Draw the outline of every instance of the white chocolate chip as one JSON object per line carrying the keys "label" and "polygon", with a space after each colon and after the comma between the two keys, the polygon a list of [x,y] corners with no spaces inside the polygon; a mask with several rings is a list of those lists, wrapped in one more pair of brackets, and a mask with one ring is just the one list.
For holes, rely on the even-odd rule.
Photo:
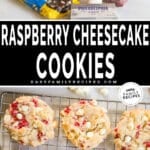
{"label": "white chocolate chip", "polygon": [[134,128],[134,123],[133,122],[129,122],[127,126],[130,130],[133,130]]}
{"label": "white chocolate chip", "polygon": [[125,143],[129,143],[130,142],[132,138],[129,136],[125,136]]}
{"label": "white chocolate chip", "polygon": [[99,91],[100,94],[105,97],[106,95],[107,97],[109,92],[108,89],[104,88],[100,88]]}
{"label": "white chocolate chip", "polygon": [[89,129],[91,126],[91,122],[86,122],[85,126],[87,126],[85,127]]}
{"label": "white chocolate chip", "polygon": [[68,89],[72,91],[73,92],[78,95],[85,96],[89,93],[89,88],[87,87],[69,87]]}
{"label": "white chocolate chip", "polygon": [[39,107],[37,109],[36,107],[36,112],[44,111],[43,110],[43,108]]}
{"label": "white chocolate chip", "polygon": [[84,110],[83,109],[79,109],[78,111],[77,109],[76,115],[81,116],[85,115],[84,114]]}
{"label": "white chocolate chip", "polygon": [[20,113],[19,112],[16,116],[20,121],[23,117],[24,116]]}
{"label": "white chocolate chip", "polygon": [[5,115],[4,120],[4,122],[9,122],[11,120],[11,116],[9,115]]}
{"label": "white chocolate chip", "polygon": [[94,133],[93,135],[93,132],[87,132],[87,137],[89,138],[93,137]]}
{"label": "white chocolate chip", "polygon": [[96,100],[92,100],[91,103],[96,106],[97,105],[97,101]]}
{"label": "white chocolate chip", "polygon": [[106,129],[101,129],[100,131],[100,135],[102,135],[106,134]]}
{"label": "white chocolate chip", "polygon": [[86,133],[85,132],[81,132],[80,135],[80,137],[84,138],[86,135]]}
{"label": "white chocolate chip", "polygon": [[139,148],[138,146],[138,150],[146,150],[145,147],[141,146]]}
{"label": "white chocolate chip", "polygon": [[38,128],[37,124],[33,124],[34,129],[35,128]]}
{"label": "white chocolate chip", "polygon": [[21,108],[22,111],[27,112],[29,109],[30,108],[26,105],[23,105]]}
{"label": "white chocolate chip", "polygon": [[78,95],[85,96],[87,95],[89,91],[88,88],[84,87],[86,88],[78,88],[76,91],[77,96]]}
{"label": "white chocolate chip", "polygon": [[74,91],[78,88],[75,87],[68,87],[69,90]]}
{"label": "white chocolate chip", "polygon": [[145,116],[143,116],[142,119],[142,121],[148,121],[148,118]]}

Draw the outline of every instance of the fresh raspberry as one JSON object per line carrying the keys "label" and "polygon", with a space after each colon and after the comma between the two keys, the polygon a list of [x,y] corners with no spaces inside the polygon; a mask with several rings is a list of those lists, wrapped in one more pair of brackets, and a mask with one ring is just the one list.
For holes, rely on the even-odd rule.
{"label": "fresh raspberry", "polygon": [[115,138],[119,138],[120,136],[120,134],[118,132],[115,136]]}
{"label": "fresh raspberry", "polygon": [[13,102],[11,105],[12,109],[17,110],[18,108],[18,102]]}
{"label": "fresh raspberry", "polygon": [[35,107],[38,107],[38,101],[37,100],[33,98],[32,101],[34,103]]}
{"label": "fresh raspberry", "polygon": [[44,134],[40,131],[39,131],[37,135],[38,139],[41,140],[41,139]]}
{"label": "fresh raspberry", "polygon": [[12,116],[12,117],[16,119],[16,116],[18,112],[18,110],[13,110],[15,109],[11,110],[10,112]]}
{"label": "fresh raspberry", "polygon": [[140,133],[141,132],[137,131],[135,137],[138,138],[139,138]]}
{"label": "fresh raspberry", "polygon": [[150,141],[147,141],[142,144],[146,145],[146,148],[150,147]]}
{"label": "fresh raspberry", "polygon": [[75,122],[74,125],[78,127],[80,126],[80,123],[79,122]]}
{"label": "fresh raspberry", "polygon": [[139,125],[138,124],[137,129],[140,129],[142,127]]}
{"label": "fresh raspberry", "polygon": [[80,100],[80,102],[78,103],[82,104],[86,104],[86,101],[84,100]]}
{"label": "fresh raspberry", "polygon": [[114,131],[117,132],[118,132],[118,128],[115,128]]}
{"label": "fresh raspberry", "polygon": [[48,120],[43,120],[41,121],[47,125],[48,124]]}
{"label": "fresh raspberry", "polygon": [[20,128],[28,126],[29,124],[25,118],[21,120],[20,121],[18,126],[19,130]]}
{"label": "fresh raspberry", "polygon": [[69,112],[70,114],[71,109],[68,107],[67,106],[64,110],[64,112],[68,114]]}
{"label": "fresh raspberry", "polygon": [[87,121],[84,119],[82,123],[82,125],[85,125]]}

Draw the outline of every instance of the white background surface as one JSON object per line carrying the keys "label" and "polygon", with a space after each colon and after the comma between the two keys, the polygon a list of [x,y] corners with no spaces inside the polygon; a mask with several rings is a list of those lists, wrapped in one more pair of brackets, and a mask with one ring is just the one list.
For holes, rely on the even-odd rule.
{"label": "white background surface", "polygon": [[[112,100],[119,101],[119,95],[118,97],[119,90],[119,86],[111,87],[96,87],[92,86],[94,87],[89,87],[89,92],[85,96],[76,94],[72,92],[67,88],[69,87],[0,87],[0,93],[3,92],[9,91],[16,92],[20,92],[38,94],[52,96],[58,96],[76,98],[87,98],[91,99],[108,100]],[[147,102],[150,103],[150,87],[143,87],[143,102]],[[105,94],[105,95],[99,92],[102,89],[107,89],[107,94]]]}
{"label": "white background surface", "polygon": [[[26,7],[22,4],[20,4],[19,0],[0,0],[0,19],[3,20],[38,20],[43,18],[35,12],[30,8]],[[117,9],[118,14],[119,18],[119,20],[150,20],[150,0],[128,0],[124,7],[118,8]]]}

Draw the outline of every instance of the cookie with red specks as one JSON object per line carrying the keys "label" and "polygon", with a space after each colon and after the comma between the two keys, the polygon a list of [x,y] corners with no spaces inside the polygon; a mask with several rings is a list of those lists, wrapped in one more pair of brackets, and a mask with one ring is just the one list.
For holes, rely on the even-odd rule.
{"label": "cookie with red specks", "polygon": [[115,139],[114,141],[116,146],[116,150],[150,150],[150,110],[136,109],[137,110],[133,110],[125,111],[121,117],[120,120],[117,125],[113,132],[114,137]]}
{"label": "cookie with red specks", "polygon": [[39,99],[36,97],[27,96],[23,96],[18,98],[13,102],[13,103],[9,105],[9,107],[6,111],[4,117],[4,125],[10,134],[11,138],[20,143],[24,145],[34,146],[34,147],[42,144],[48,140],[54,138],[54,129],[55,127],[54,114],[53,110],[43,101]]}
{"label": "cookie with red specks", "polygon": [[98,106],[96,101],[88,101],[82,100],[69,106],[65,108],[61,112],[61,121],[62,127],[64,131],[67,138],[77,147],[82,150],[88,150],[97,147],[106,137],[110,131],[110,122],[108,117],[106,113],[106,110]]}

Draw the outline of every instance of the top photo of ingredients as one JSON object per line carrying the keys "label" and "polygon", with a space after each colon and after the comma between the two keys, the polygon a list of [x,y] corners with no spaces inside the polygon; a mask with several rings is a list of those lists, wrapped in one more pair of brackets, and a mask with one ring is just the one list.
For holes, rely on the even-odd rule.
{"label": "top photo of ingredients", "polygon": [[150,12],[149,8],[150,4],[150,0],[0,0],[0,19],[3,20],[57,20],[109,20],[149,20],[150,18]]}

